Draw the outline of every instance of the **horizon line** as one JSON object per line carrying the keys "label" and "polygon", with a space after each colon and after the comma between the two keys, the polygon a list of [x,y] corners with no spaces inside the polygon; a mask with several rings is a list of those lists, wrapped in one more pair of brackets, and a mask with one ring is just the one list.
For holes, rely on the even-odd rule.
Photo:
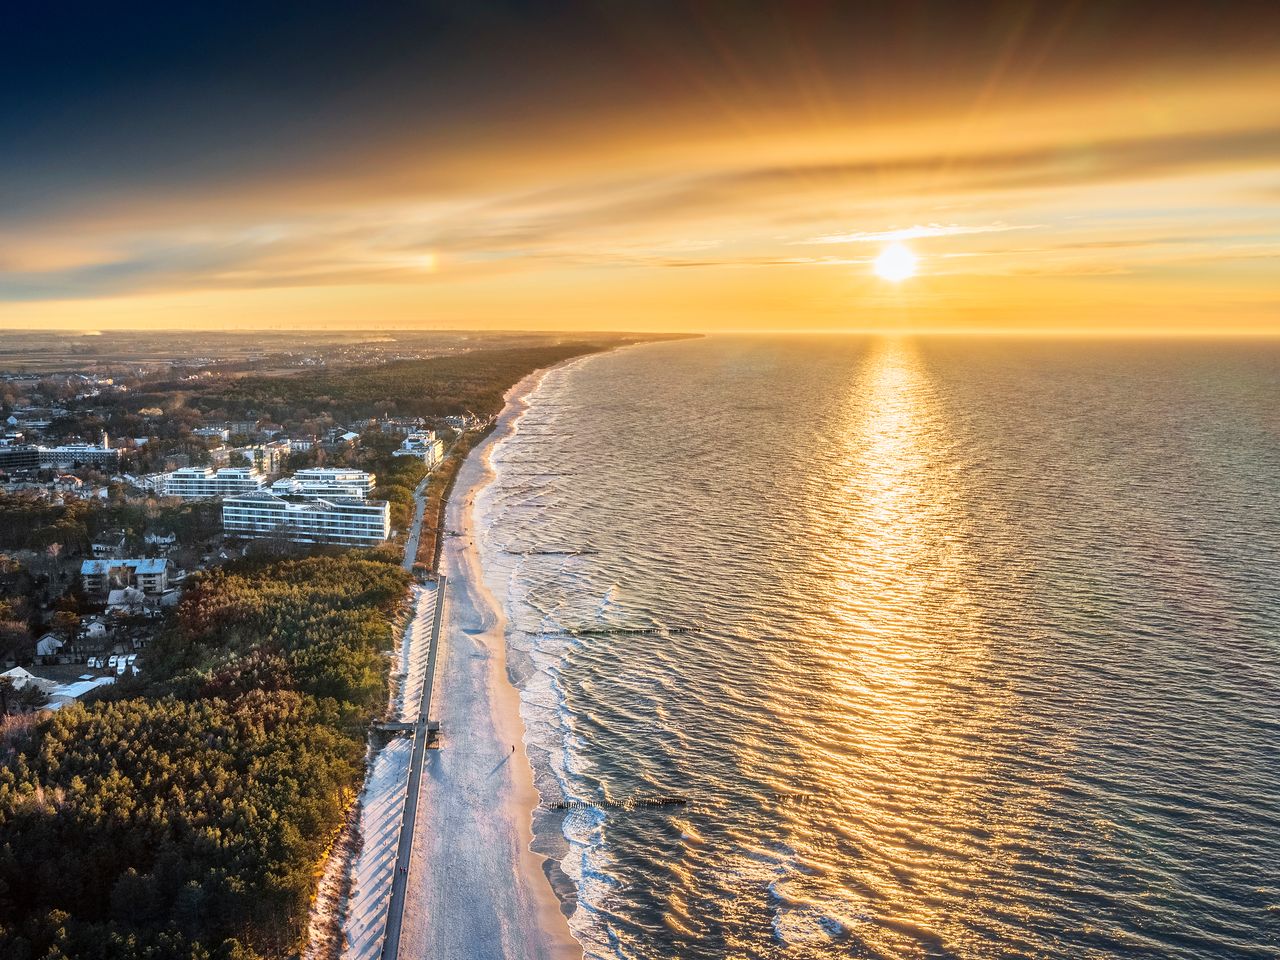
{"label": "horizon line", "polygon": [[7,333],[89,338],[125,333],[182,334],[224,334],[235,335],[304,333],[355,334],[373,336],[384,334],[464,334],[484,336],[575,336],[579,337],[678,336],[853,336],[908,337],[912,336],[974,338],[1150,340],[1280,340],[1280,330],[1220,329],[1153,330],[1141,328],[1102,329],[1067,327],[1043,328],[1016,328],[986,327],[960,328],[921,327],[915,328],[881,327],[840,328],[757,328],[640,330],[434,327],[288,327],[195,328],[180,326],[111,327],[103,329],[58,329],[27,327],[6,327],[0,324],[0,332]]}

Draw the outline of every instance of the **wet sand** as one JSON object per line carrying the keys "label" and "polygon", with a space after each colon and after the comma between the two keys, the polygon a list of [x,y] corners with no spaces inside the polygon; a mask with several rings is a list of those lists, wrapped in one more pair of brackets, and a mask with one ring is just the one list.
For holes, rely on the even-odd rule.
{"label": "wet sand", "polygon": [[474,495],[492,475],[487,461],[494,441],[506,435],[524,407],[523,399],[542,377],[539,372],[514,387],[493,434],[474,450],[461,468],[446,510],[446,528],[462,535],[445,539],[442,566],[449,579],[433,712],[441,723],[441,748],[427,756],[419,805],[420,828],[414,847],[402,938],[402,957],[441,960],[581,960],[582,948],[574,939],[544,871],[544,858],[532,851],[532,812],[539,800],[524,747],[518,694],[506,674],[505,618],[483,583],[472,533]]}

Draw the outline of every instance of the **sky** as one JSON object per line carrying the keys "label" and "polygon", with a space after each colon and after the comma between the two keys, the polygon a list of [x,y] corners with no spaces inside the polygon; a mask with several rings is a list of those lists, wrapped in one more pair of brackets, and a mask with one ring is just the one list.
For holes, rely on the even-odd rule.
{"label": "sky", "polygon": [[[214,328],[913,331],[1145,334],[1280,334],[1280,3],[992,2],[575,2],[217,2],[4,4],[0,29],[0,329]],[[916,256],[916,275],[894,283],[875,274],[874,260],[896,242]]]}

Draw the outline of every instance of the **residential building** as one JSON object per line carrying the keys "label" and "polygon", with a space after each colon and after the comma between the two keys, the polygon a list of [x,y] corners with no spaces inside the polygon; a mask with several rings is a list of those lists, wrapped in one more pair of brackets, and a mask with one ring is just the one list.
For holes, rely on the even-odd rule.
{"label": "residential building", "polygon": [[289,441],[271,441],[266,443],[251,445],[232,449],[226,452],[228,459],[238,454],[248,459],[255,468],[266,475],[277,473],[282,469],[288,456],[292,453]]}
{"label": "residential building", "polygon": [[34,445],[10,445],[0,447],[0,472],[9,473],[33,472],[39,469],[41,464],[40,449]]}
{"label": "residential building", "polygon": [[222,508],[223,530],[228,535],[255,538],[278,536],[295,543],[323,543],[354,546],[373,546],[390,537],[390,505],[384,501],[337,498],[308,499],[296,496],[279,496],[263,492],[224,498]]}
{"label": "residential building", "polygon": [[343,468],[305,468],[294,473],[292,477],[279,479],[271,486],[271,493],[278,496],[296,495],[311,499],[351,498],[365,500],[376,486],[376,476],[360,470]]}
{"label": "residential building", "polygon": [[84,591],[89,594],[99,594],[115,589],[134,587],[146,594],[161,594],[168,588],[168,562],[162,558],[143,558],[139,559],[98,559],[82,561],[81,574]]}
{"label": "residential building", "polygon": [[427,422],[422,418],[409,418],[392,418],[382,421],[379,428],[385,433],[395,433],[403,436],[424,431]]}
{"label": "residential building", "polygon": [[257,469],[250,467],[226,467],[216,470],[211,467],[185,467],[164,475],[163,495],[189,499],[206,499],[252,492],[261,489],[266,480]]}
{"label": "residential building", "polygon": [[422,459],[428,468],[433,468],[443,459],[443,443],[434,431],[423,431],[407,435],[402,442],[401,447],[393,452],[395,456],[413,456]]}
{"label": "residential building", "polygon": [[192,435],[208,439],[217,439],[225,442],[230,439],[230,432],[226,427],[207,426],[195,428],[192,432]]}
{"label": "residential building", "polygon": [[91,466],[111,470],[118,469],[122,451],[110,448],[108,437],[104,434],[100,444],[73,443],[60,445],[55,447],[38,447],[40,466],[70,468]]}
{"label": "residential building", "polygon": [[91,550],[93,557],[99,559],[120,557],[124,555],[127,539],[123,530],[105,531],[91,543]]}

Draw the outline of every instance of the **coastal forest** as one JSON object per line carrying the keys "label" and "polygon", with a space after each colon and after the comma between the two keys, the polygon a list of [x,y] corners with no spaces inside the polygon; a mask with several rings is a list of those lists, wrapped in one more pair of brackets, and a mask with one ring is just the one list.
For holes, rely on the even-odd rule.
{"label": "coastal forest", "polygon": [[247,960],[290,955],[301,939],[318,867],[360,785],[367,723],[386,702],[387,649],[393,644],[392,618],[407,590],[408,578],[390,549],[283,560],[247,559],[200,576],[179,605],[175,621],[150,652],[145,687],[121,684],[117,699],[66,708],[27,725],[10,724],[0,747],[0,955],[9,960]]}
{"label": "coastal forest", "polygon": [[[436,417],[469,413],[485,418],[501,411],[506,390],[529,373],[572,357],[602,349],[599,343],[575,341],[547,345],[483,349],[420,360],[404,360],[372,366],[310,372],[304,376],[247,376],[181,392],[187,408],[208,420],[259,417],[282,423],[302,421],[327,415],[339,421],[384,416]],[[152,397],[137,396],[128,401],[131,405],[172,402],[169,392]]]}

